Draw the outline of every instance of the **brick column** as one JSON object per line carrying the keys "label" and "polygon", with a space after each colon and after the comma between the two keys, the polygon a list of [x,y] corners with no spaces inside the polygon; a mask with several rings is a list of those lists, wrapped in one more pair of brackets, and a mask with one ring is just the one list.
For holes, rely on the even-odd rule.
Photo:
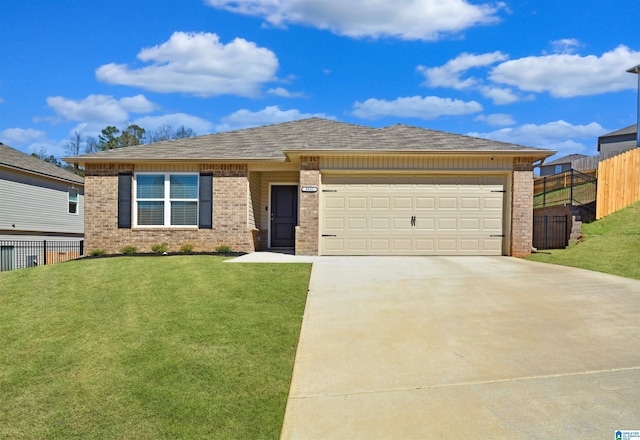
{"label": "brick column", "polygon": [[319,157],[311,156],[302,156],[300,159],[300,188],[307,186],[314,186],[318,188],[318,192],[304,192],[300,191],[299,210],[299,226],[296,227],[295,248],[296,255],[318,255],[319,247],[319,212],[320,184]]}
{"label": "brick column", "polygon": [[227,245],[234,251],[251,252],[255,250],[252,231],[248,224],[248,205],[249,201],[248,168],[246,164],[214,164],[200,166],[200,171],[213,171],[213,230],[215,234],[215,239],[210,245],[214,246]]}
{"label": "brick column", "polygon": [[529,158],[514,158],[513,167],[512,192],[511,245],[510,256],[521,257],[531,253],[533,234],[533,160]]}

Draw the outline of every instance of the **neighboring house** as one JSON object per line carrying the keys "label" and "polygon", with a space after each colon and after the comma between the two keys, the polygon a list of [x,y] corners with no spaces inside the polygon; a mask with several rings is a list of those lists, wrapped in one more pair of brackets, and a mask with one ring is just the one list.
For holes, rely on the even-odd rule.
{"label": "neighboring house", "polygon": [[574,162],[581,159],[587,158],[588,156],[580,154],[571,154],[557,159],[547,163],[545,163],[539,167],[540,171],[540,176],[546,176],[558,174],[568,171],[574,168],[573,165]]}
{"label": "neighboring house", "polygon": [[604,135],[598,138],[598,152],[606,157],[636,148],[638,146],[637,141],[637,124],[632,125],[627,127]]}
{"label": "neighboring house", "polygon": [[16,241],[21,243],[47,240],[82,241],[84,233],[84,178],[0,143],[0,270],[5,270],[38,264],[38,254],[33,252],[24,255]]}
{"label": "neighboring house", "polygon": [[379,129],[314,118],[287,123],[117,149],[64,159],[85,166],[86,204],[86,250],[103,249],[112,254],[129,245],[148,252],[153,244],[166,243],[171,251],[178,251],[183,244],[194,244],[195,250],[211,251],[222,244],[240,252],[287,248],[304,255],[526,255],[532,250],[533,164],[555,152],[397,124]]}

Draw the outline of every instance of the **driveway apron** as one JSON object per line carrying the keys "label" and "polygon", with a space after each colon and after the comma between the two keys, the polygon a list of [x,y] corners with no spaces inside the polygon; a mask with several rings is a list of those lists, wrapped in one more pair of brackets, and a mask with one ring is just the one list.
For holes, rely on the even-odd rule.
{"label": "driveway apron", "polygon": [[542,439],[552,438],[615,438],[615,430],[640,430],[640,281],[572,268],[536,263],[508,257],[318,257],[314,262],[282,434],[282,439],[406,439],[479,438]]}

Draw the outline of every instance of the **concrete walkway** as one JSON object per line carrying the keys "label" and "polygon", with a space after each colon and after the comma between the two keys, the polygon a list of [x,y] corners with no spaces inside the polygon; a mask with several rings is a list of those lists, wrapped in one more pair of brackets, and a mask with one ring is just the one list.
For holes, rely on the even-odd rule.
{"label": "concrete walkway", "polygon": [[224,261],[228,263],[313,263],[317,257],[313,256],[304,256],[294,255],[292,251],[261,251],[257,252],[254,252]]}
{"label": "concrete walkway", "polygon": [[314,264],[282,434],[282,439],[397,439],[494,438],[527,439],[572,438],[613,439],[615,430],[640,429],[640,281],[571,268],[536,263],[505,257],[317,257]]}

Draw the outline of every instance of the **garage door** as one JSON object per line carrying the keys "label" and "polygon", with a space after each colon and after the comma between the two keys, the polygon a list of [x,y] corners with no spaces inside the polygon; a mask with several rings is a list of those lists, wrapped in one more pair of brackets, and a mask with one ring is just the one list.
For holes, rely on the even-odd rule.
{"label": "garage door", "polygon": [[501,255],[503,247],[504,176],[477,176],[461,175],[455,176],[385,177],[323,176],[321,224],[321,255]]}

